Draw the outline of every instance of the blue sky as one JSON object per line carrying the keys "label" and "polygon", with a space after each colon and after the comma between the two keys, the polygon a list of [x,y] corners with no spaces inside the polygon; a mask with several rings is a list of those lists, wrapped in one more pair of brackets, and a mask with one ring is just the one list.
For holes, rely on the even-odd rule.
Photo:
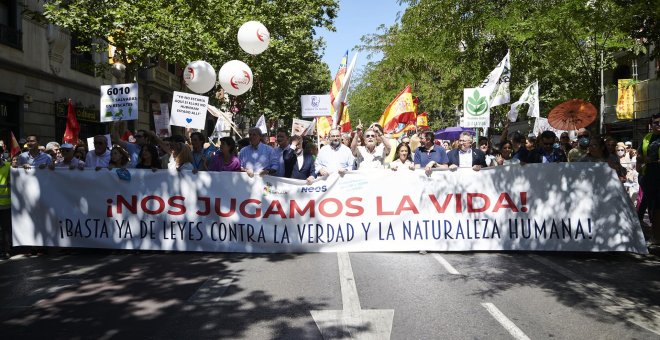
{"label": "blue sky", "polygon": [[[405,7],[398,4],[397,0],[340,0],[338,16],[335,19],[336,32],[331,32],[325,29],[317,29],[317,34],[325,39],[326,45],[323,61],[327,62],[333,78],[337,70],[342,57],[347,50],[349,50],[349,65],[355,51],[354,47],[360,44],[360,38],[364,35],[378,32],[377,28],[382,24],[390,26],[396,22],[397,16],[397,12],[403,14]],[[361,52],[356,61],[356,72],[367,64],[367,52]],[[377,59],[381,56],[373,56]]]}

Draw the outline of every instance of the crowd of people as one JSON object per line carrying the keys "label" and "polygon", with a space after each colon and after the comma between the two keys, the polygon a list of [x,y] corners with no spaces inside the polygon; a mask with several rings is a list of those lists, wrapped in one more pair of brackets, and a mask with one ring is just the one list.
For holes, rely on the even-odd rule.
{"label": "crowd of people", "polygon": [[[188,136],[176,135],[161,139],[152,131],[139,130],[127,140],[120,135],[119,128],[114,128],[110,140],[104,135],[94,136],[92,147],[80,140],[77,144],[50,142],[41,147],[37,135],[28,135],[25,141],[24,151],[9,161],[13,167],[56,168],[110,170],[115,169],[120,177],[130,168],[158,170],[163,169],[201,171],[241,171],[251,177],[267,175],[299,179],[311,183],[318,177],[324,177],[334,173],[342,175],[351,170],[388,169],[395,171],[423,171],[428,175],[437,168],[455,171],[461,167],[479,171],[484,168],[503,166],[522,166],[529,163],[576,162],[605,162],[614,170],[636,206],[641,219],[648,210],[653,229],[646,228],[645,233],[652,234],[652,242],[660,242],[660,162],[657,154],[660,144],[660,113],[652,116],[652,131],[646,136],[637,149],[632,148],[632,142],[621,142],[610,136],[599,136],[586,129],[577,130],[577,139],[571,140],[567,132],[557,136],[553,131],[544,131],[537,136],[503,132],[503,138],[494,146],[488,138],[480,138],[476,142],[471,132],[463,132],[454,143],[436,140],[434,132],[424,131],[408,134],[395,139],[384,133],[382,127],[375,123],[366,128],[360,123],[352,133],[343,133],[338,129],[331,129],[327,138],[318,145],[313,138],[290,135],[286,128],[277,129],[275,143],[270,143],[259,128],[250,128],[247,138],[237,141],[230,137],[221,137],[216,144],[209,140],[200,132],[193,132]],[[4,249],[9,250],[7,228],[4,228]],[[3,192],[0,190],[0,213],[3,207]],[[0,225],[6,226],[5,221],[0,221]]]}

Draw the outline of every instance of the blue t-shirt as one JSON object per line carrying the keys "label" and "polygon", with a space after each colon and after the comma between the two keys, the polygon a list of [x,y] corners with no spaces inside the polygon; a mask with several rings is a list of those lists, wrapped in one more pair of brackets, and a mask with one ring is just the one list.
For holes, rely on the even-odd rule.
{"label": "blue t-shirt", "polygon": [[432,149],[428,151],[423,147],[418,147],[414,154],[414,161],[415,165],[419,164],[422,168],[426,166],[431,160],[439,164],[448,164],[449,160],[448,159],[447,154],[444,148],[440,146],[434,145]]}

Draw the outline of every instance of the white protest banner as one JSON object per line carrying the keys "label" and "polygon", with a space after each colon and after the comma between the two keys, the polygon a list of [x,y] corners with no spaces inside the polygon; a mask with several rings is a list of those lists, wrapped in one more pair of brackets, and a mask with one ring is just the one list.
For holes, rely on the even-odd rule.
{"label": "white protest banner", "polygon": [[488,97],[481,88],[464,88],[464,113],[460,123],[462,127],[488,127],[490,124],[490,109]]}
{"label": "white protest banner", "polygon": [[100,103],[100,122],[109,122],[121,120],[138,120],[138,83],[130,83],[128,84],[104,85],[100,87],[101,94]]}
{"label": "white protest banner", "polygon": [[302,117],[308,117],[331,116],[331,109],[332,105],[330,101],[330,95],[301,95],[301,107]]}
{"label": "white protest banner", "polygon": [[306,135],[306,133],[309,129],[312,124],[312,121],[308,121],[294,118],[292,124],[292,131],[291,135],[304,136]]}
{"label": "white protest banner", "polygon": [[169,112],[169,108],[167,103],[160,103],[160,110],[159,114],[154,114],[154,122],[156,133],[158,137],[167,137],[171,136],[170,117]]}
{"label": "white protest banner", "polygon": [[188,128],[203,129],[205,128],[208,101],[208,97],[187,93],[175,91],[173,94],[172,109],[170,117],[170,125],[180,126]]}
{"label": "white protest banner", "polygon": [[304,181],[268,176],[251,178],[240,172],[203,172],[130,169],[131,180],[122,180],[115,172],[89,170],[72,172],[67,169],[39,170],[11,169],[12,214],[14,246],[47,246],[192,251],[255,252],[415,251],[422,249],[433,251],[519,250],[524,251],[621,251],[647,253],[640,224],[631,202],[613,170],[606,163],[554,163],[502,166],[480,170],[434,171],[428,178],[422,170],[398,173],[395,186],[389,170],[351,171],[341,177],[336,174],[307,186]]}

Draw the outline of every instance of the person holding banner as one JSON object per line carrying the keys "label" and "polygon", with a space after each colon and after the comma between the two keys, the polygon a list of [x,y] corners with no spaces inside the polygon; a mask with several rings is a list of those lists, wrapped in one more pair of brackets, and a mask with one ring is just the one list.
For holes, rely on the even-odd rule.
{"label": "person holding banner", "polygon": [[315,163],[315,167],[318,174],[324,177],[336,172],[343,176],[347,171],[352,170],[355,159],[351,150],[341,143],[341,131],[337,128],[332,128],[329,133],[329,138],[330,144],[320,149]]}
{"label": "person holding banner", "polygon": [[60,146],[60,152],[63,158],[55,161],[55,162],[50,164],[49,167],[52,170],[57,167],[58,168],[66,168],[73,169],[77,168],[83,170],[85,166],[84,162],[74,157],[74,149],[73,151],[74,146],[69,143],[65,143]]}
{"label": "person holding banner", "polygon": [[433,168],[448,169],[448,163],[449,161],[445,149],[440,146],[436,146],[434,142],[435,136],[433,131],[426,131],[419,135],[421,146],[415,151],[413,160],[415,164],[415,168],[424,168],[427,175],[430,175]]}
{"label": "person holding banner", "polygon": [[86,156],[85,163],[87,168],[94,167],[97,171],[103,168],[107,168],[109,164],[110,160],[111,153],[108,147],[108,143],[106,137],[103,135],[97,135],[93,137],[94,148],[93,152],[88,152]]}
{"label": "person holding banner", "polygon": [[273,175],[277,172],[278,166],[277,159],[272,157],[273,149],[269,146],[261,142],[262,138],[262,130],[257,127],[252,127],[248,133],[249,145],[241,149],[238,156],[241,166],[241,171],[246,172],[250,178],[256,174],[262,175]]}
{"label": "person holding banner", "polygon": [[17,165],[25,168],[36,167],[43,168],[50,164],[52,161],[51,157],[46,153],[39,149],[38,138],[36,135],[32,134],[27,136],[26,143],[28,150],[23,152],[17,156]]}
{"label": "person holding banner", "polygon": [[275,159],[272,160],[272,162],[277,162],[278,168],[275,176],[280,177],[285,177],[285,164],[284,153],[287,152],[293,153],[293,149],[290,146],[290,139],[286,128],[278,128],[276,134],[276,140],[277,146],[273,150],[272,155]]}
{"label": "person holding banner", "polygon": [[358,125],[356,135],[351,144],[351,151],[356,158],[357,168],[359,170],[365,169],[384,168],[384,161],[390,151],[390,144],[388,140],[384,140],[379,144],[377,144],[377,139],[380,139],[380,133],[377,127],[373,126],[365,131],[364,136],[364,146],[358,146],[357,144],[359,139],[362,135],[362,130],[361,125]]}
{"label": "person holding banner", "polygon": [[170,161],[168,164],[168,169],[173,170],[179,171],[184,170],[192,170],[194,174],[198,171],[194,168],[192,164],[192,153],[190,147],[184,143],[180,142],[170,142],[170,150],[171,154]]}
{"label": "person holding banner", "polygon": [[316,172],[314,165],[314,159],[312,155],[305,151],[306,144],[301,136],[292,136],[290,147],[284,150],[283,157],[284,177],[303,180],[306,180],[308,185],[311,185],[315,178]]}
{"label": "person holding banner", "polygon": [[520,164],[520,160],[513,157],[513,152],[514,146],[512,142],[508,140],[503,140],[499,145],[500,154],[496,156],[495,162],[496,162],[498,166],[516,164]]}
{"label": "person holding banner", "polygon": [[459,137],[459,148],[451,150],[447,154],[449,166],[450,170],[454,171],[459,168],[471,168],[475,171],[479,171],[483,167],[487,167],[486,160],[486,155],[479,149],[472,148],[473,139],[470,132],[462,132]]}
{"label": "person holding banner", "polygon": [[207,171],[207,160],[206,153],[204,149],[204,141],[206,140],[202,132],[195,131],[190,134],[190,140],[192,148],[192,164],[194,169],[200,171]]}
{"label": "person holding banner", "polygon": [[219,139],[220,144],[219,153],[217,150],[212,156],[210,162],[208,166],[209,171],[241,171],[241,167],[240,162],[236,154],[236,150],[237,148],[236,143],[233,138],[229,137],[223,137]]}
{"label": "person holding banner", "polygon": [[157,170],[162,168],[162,163],[159,157],[158,149],[155,145],[147,144],[142,147],[138,157],[140,158],[136,167],[138,169],[151,169],[155,172]]}
{"label": "person holding banner", "polygon": [[415,166],[413,162],[411,157],[412,153],[410,147],[407,143],[401,142],[397,147],[395,152],[397,159],[389,163],[390,169],[394,171],[403,170],[414,170]]}
{"label": "person holding banner", "polygon": [[559,148],[553,148],[556,141],[556,134],[552,131],[547,130],[541,133],[539,146],[530,152],[526,161],[526,163],[544,163],[563,162],[567,162],[567,158],[565,153]]}

